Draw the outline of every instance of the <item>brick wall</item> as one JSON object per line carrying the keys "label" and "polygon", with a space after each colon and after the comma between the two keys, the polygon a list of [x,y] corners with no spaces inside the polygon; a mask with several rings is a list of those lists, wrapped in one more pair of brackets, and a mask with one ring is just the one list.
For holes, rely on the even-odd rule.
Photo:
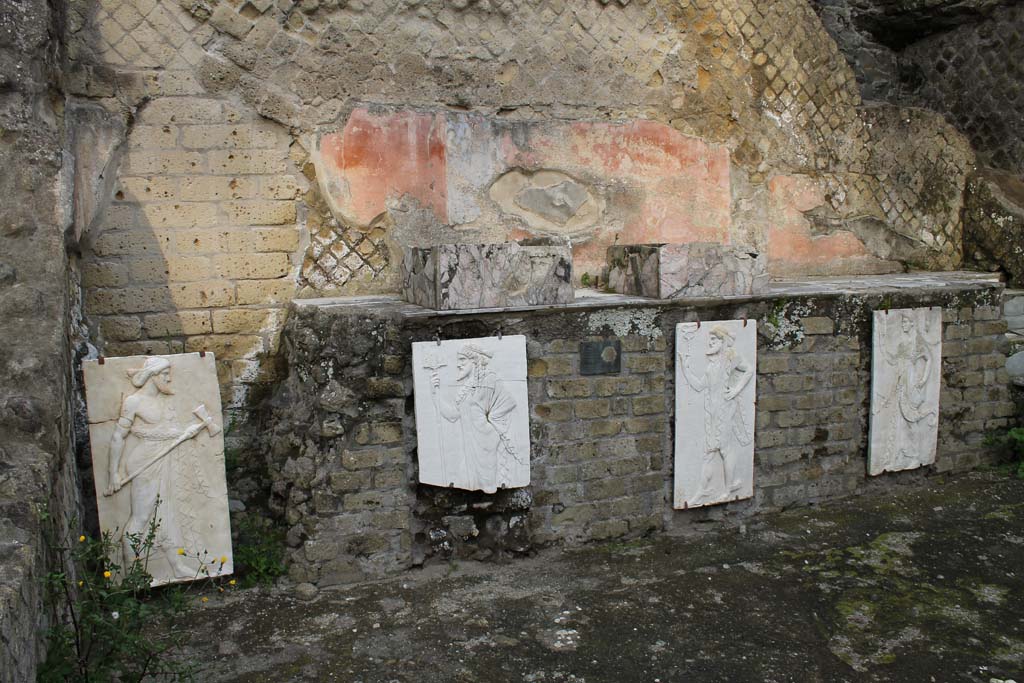
{"label": "brick wall", "polygon": [[666,393],[666,345],[664,337],[648,338],[636,334],[621,337],[621,373],[607,376],[580,376],[580,341],[599,341],[601,336],[530,343],[529,353],[530,400],[535,449],[532,465],[532,487],[537,491],[531,516],[534,543],[575,542],[643,533],[660,527],[667,462],[664,458],[667,433],[664,429],[669,403]]}
{"label": "brick wall", "polygon": [[[964,471],[994,457],[981,445],[985,433],[1010,426],[1014,413],[1005,370],[1005,322],[1000,319],[1001,285],[991,279],[935,275],[861,281],[859,285],[778,286],[772,295],[754,299],[663,302],[612,297],[580,301],[569,307],[483,314],[470,312],[438,314],[387,298],[327,300],[294,304],[285,335],[289,372],[267,416],[267,461],[273,480],[272,508],[287,523],[293,579],[329,585],[423,563],[457,557],[489,559],[526,553],[539,546],[633,537],[656,531],[678,531],[694,524],[838,498],[869,488],[903,484],[935,472]],[[440,336],[450,339],[495,335],[499,330],[527,336],[532,458],[530,487],[489,495],[417,484],[410,343]],[[744,318],[757,322],[759,335],[754,498],[725,505],[682,511],[672,510],[674,327],[682,321]],[[916,471],[866,477],[872,310],[935,305],[943,308],[943,376],[937,464]],[[580,374],[580,341],[618,338],[622,349],[621,372],[607,375]]]}

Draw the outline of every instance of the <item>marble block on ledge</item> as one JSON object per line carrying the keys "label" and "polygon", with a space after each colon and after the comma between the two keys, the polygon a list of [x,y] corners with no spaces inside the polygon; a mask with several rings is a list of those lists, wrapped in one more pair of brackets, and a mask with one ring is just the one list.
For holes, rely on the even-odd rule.
{"label": "marble block on ledge", "polygon": [[685,244],[662,244],[613,246],[608,248],[608,287],[618,293],[664,299],[709,296],[751,295],[763,291],[768,282],[764,257],[751,250],[708,242]]}
{"label": "marble block on ledge", "polygon": [[405,301],[436,310],[449,310],[566,304],[574,300],[574,289],[572,285],[572,258],[570,245],[530,242],[510,242],[497,244],[447,244],[423,248],[405,247],[402,268],[402,293]]}

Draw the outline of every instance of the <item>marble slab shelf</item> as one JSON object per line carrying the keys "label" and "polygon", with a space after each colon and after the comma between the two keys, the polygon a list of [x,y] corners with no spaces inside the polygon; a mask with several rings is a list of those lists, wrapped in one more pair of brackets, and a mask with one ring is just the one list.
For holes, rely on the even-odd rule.
{"label": "marble slab shelf", "polygon": [[289,304],[297,309],[316,308],[363,308],[388,311],[405,319],[469,316],[498,313],[526,312],[554,308],[582,310],[633,307],[675,308],[681,306],[704,306],[720,301],[733,302],[788,299],[794,297],[820,297],[831,298],[852,295],[926,293],[939,289],[950,293],[986,290],[1003,287],[998,274],[967,271],[945,271],[863,276],[813,277],[771,281],[760,294],[713,297],[683,297],[676,299],[655,299],[583,288],[576,290],[574,299],[566,303],[554,305],[524,305],[436,311],[412,304],[395,295],[368,295],[295,299]]}

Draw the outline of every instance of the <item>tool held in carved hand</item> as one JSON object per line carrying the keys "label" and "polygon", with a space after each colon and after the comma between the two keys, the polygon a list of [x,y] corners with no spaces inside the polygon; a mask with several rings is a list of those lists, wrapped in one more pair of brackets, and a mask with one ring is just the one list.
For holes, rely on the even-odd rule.
{"label": "tool held in carved hand", "polygon": [[182,443],[196,436],[204,430],[208,431],[210,437],[215,436],[221,432],[221,427],[214,422],[212,416],[204,404],[200,404],[191,412],[201,421],[188,427],[184,432],[152,459],[121,481],[114,488],[114,492],[118,491],[169,454]]}
{"label": "tool held in carved hand", "polygon": [[435,414],[435,420],[437,425],[438,443],[438,451],[441,462],[442,480],[448,481],[448,475],[445,469],[441,414],[438,402],[439,398],[440,378],[439,370],[447,365],[436,351],[430,350],[424,353],[423,367],[431,371],[431,382],[432,402]]}

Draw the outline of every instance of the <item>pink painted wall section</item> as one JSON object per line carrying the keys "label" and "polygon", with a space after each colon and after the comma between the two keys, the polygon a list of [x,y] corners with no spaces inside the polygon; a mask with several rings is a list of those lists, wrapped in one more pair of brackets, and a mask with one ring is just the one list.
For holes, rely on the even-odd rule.
{"label": "pink painted wall section", "polygon": [[321,173],[327,172],[326,186],[333,206],[349,220],[364,226],[386,210],[387,200],[405,195],[413,197],[423,206],[431,209],[440,221],[447,222],[447,182],[445,144],[445,122],[442,114],[428,114],[406,111],[382,115],[372,114],[364,109],[355,109],[341,132],[323,135],[320,140]]}
{"label": "pink painted wall section", "polygon": [[811,210],[826,203],[823,190],[815,180],[802,176],[776,176],[768,181],[769,199],[769,225],[765,236],[769,273],[774,276],[809,275],[835,275],[886,271],[885,263],[870,255],[864,244],[852,232],[840,231],[826,235],[812,235],[810,224],[803,212]]}
{"label": "pink painted wall section", "polygon": [[[602,122],[517,121],[449,112],[426,113],[409,111],[374,113],[362,108],[354,110],[342,131],[320,137],[318,175],[333,207],[344,219],[364,226],[386,210],[389,202],[407,195],[432,212],[439,224],[471,229],[488,241],[543,236],[568,236],[573,241],[578,273],[599,271],[605,260],[605,248],[614,243],[730,241],[731,205],[729,157],[727,149],[682,134],[662,124],[650,121]],[[601,208],[591,223],[559,233],[560,227],[513,215],[493,202],[487,191],[495,181],[512,170],[528,174],[543,171],[559,171],[586,188]],[[461,241],[457,232],[447,239]]]}
{"label": "pink painted wall section", "polygon": [[[626,178],[634,180],[643,190],[644,199],[635,215],[627,219],[618,239],[622,244],[662,242],[683,243],[698,241],[730,242],[731,196],[728,151],[723,147],[712,146],[696,138],[687,137],[662,124],[646,121],[635,121],[621,125],[598,123],[578,123],[573,126],[572,147],[581,164],[608,178]],[[603,254],[603,248],[615,241],[615,235],[606,235],[595,238],[593,245],[585,245],[582,251],[598,253],[582,255],[588,260]]]}
{"label": "pink painted wall section", "polygon": [[631,121],[626,123],[582,122],[570,124],[570,130],[547,129],[532,142],[533,162],[537,167],[558,168],[584,179],[593,178],[608,184],[623,206],[616,222],[597,225],[591,239],[574,246],[574,256],[578,272],[598,272],[605,262],[607,247],[613,244],[710,241],[730,243],[731,213],[730,165],[728,150],[685,135],[660,123],[648,121]]}

